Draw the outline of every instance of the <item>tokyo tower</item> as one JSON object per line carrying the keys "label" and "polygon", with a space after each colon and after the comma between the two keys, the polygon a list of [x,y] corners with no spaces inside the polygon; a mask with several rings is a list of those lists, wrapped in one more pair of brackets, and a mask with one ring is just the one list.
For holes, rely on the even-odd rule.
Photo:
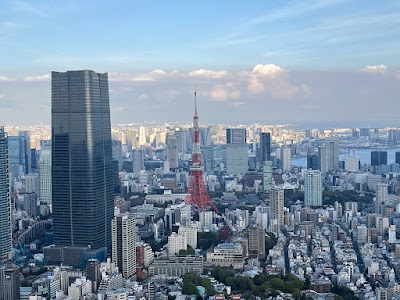
{"label": "tokyo tower", "polygon": [[208,194],[204,183],[202,161],[200,148],[199,131],[199,121],[197,110],[197,96],[195,90],[195,114],[193,118],[194,140],[193,144],[192,157],[192,162],[190,168],[190,176],[188,192],[189,194],[186,199],[186,203],[192,205],[197,206],[200,212],[205,212],[208,204],[215,212],[219,212],[215,205],[210,198]]}

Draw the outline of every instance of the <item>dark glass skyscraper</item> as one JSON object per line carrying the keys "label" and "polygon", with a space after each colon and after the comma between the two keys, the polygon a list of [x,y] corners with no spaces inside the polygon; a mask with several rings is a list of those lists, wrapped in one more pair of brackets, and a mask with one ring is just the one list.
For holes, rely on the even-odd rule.
{"label": "dark glass skyscraper", "polygon": [[374,166],[387,165],[387,151],[377,150],[371,152],[371,166]]}
{"label": "dark glass skyscraper", "polygon": [[8,158],[8,151],[7,138],[3,127],[0,126],[0,261],[9,261],[12,257],[12,248],[11,217],[11,202],[9,196],[9,181]]}
{"label": "dark glass skyscraper", "polygon": [[52,72],[52,189],[54,240],[57,246],[90,246],[94,249],[111,246],[111,221],[113,217],[113,183],[112,148],[108,80],[108,75],[96,73],[89,70],[82,71]]}
{"label": "dark glass skyscraper", "polygon": [[265,161],[270,161],[271,159],[271,140],[270,133],[269,133],[264,132],[260,133],[260,161],[262,167],[264,162]]}

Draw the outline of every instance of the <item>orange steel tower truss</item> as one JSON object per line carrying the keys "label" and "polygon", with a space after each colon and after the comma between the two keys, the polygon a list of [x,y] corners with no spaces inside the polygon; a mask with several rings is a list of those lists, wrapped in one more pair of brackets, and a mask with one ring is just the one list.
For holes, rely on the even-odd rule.
{"label": "orange steel tower truss", "polygon": [[218,209],[212,201],[207,192],[204,180],[201,154],[200,147],[199,120],[197,110],[197,96],[195,90],[195,114],[193,118],[193,123],[194,135],[193,139],[192,162],[190,168],[190,177],[188,191],[189,195],[186,199],[186,203],[192,205],[197,206],[198,210],[202,212],[206,211],[207,205],[211,207],[215,212],[218,212]]}

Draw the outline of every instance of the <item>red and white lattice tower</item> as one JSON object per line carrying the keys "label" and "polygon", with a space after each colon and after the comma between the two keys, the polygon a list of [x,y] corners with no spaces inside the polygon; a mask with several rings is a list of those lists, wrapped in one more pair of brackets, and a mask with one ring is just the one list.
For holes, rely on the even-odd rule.
{"label": "red and white lattice tower", "polygon": [[192,158],[192,162],[190,168],[190,175],[189,186],[188,191],[189,195],[186,199],[186,203],[192,205],[197,206],[200,212],[205,212],[208,204],[214,211],[219,212],[215,205],[210,198],[207,192],[204,181],[203,172],[202,161],[200,147],[199,121],[197,110],[197,96],[195,91],[195,114],[193,118],[194,139],[193,143]]}

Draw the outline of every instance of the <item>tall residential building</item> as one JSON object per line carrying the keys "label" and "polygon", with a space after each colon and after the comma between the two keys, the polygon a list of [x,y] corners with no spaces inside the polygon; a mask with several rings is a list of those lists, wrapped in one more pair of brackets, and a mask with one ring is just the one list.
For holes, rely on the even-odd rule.
{"label": "tall residential building", "polygon": [[108,79],[107,73],[101,74],[88,70],[80,71],[52,72],[52,189],[54,241],[57,246],[91,246],[92,250],[111,246],[111,222],[114,213],[112,149]]}
{"label": "tall residential building", "polygon": [[276,188],[272,190],[272,192],[270,198],[271,215],[271,219],[275,221],[270,222],[275,225],[272,226],[272,232],[278,237],[279,234],[284,226],[284,189],[280,188]]}
{"label": "tall residential building", "polygon": [[319,164],[318,162],[319,169],[324,176],[329,170],[328,160],[327,153],[328,152],[326,147],[324,146],[318,148],[318,152]]}
{"label": "tall residential building", "polygon": [[145,170],[144,163],[144,150],[141,148],[137,148],[139,149],[133,149],[132,152],[132,169],[133,173],[140,173],[140,171]]}
{"label": "tall residential building", "polygon": [[332,170],[330,169],[337,170],[339,167],[339,138],[337,137],[329,137],[325,138],[325,143],[327,160],[327,164],[328,170]]}
{"label": "tall residential building", "polygon": [[228,128],[226,131],[227,140],[226,149],[226,172],[229,174],[243,174],[248,171],[248,147],[246,141],[246,129],[240,128]]}
{"label": "tall residential building", "polygon": [[310,169],[305,172],[304,179],[304,200],[305,206],[321,206],[322,204],[322,181],[321,172],[318,170],[312,170]]}
{"label": "tall residential building", "polygon": [[395,162],[396,164],[400,164],[400,152],[395,152]]}
{"label": "tall residential building", "polygon": [[122,214],[115,217],[112,221],[112,261],[118,266],[119,270],[125,278],[129,278],[136,274],[136,243],[138,240],[138,231],[135,219],[127,214]]}
{"label": "tall residential building", "polygon": [[144,126],[140,126],[139,131],[139,146],[146,145],[147,141],[146,143],[146,128]]}
{"label": "tall residential building", "polygon": [[375,208],[375,212],[378,214],[382,214],[382,207],[388,204],[388,185],[385,183],[378,183],[376,187],[376,191]]}
{"label": "tall residential building", "polygon": [[179,167],[178,147],[177,140],[177,136],[173,134],[168,134],[166,140],[166,142],[167,160],[171,169],[175,169]]}
{"label": "tall residential building", "polygon": [[47,140],[42,140],[40,143],[41,146],[39,162],[39,192],[40,190],[39,196],[40,202],[45,204],[49,206],[51,211],[52,203],[52,185],[51,164],[52,166],[51,157],[51,141]]}
{"label": "tall residential building", "polygon": [[291,148],[287,147],[283,147],[281,153],[281,167],[282,171],[286,172],[291,170]]}
{"label": "tall residential building", "polygon": [[260,135],[260,165],[263,166],[265,161],[270,161],[271,159],[271,136],[269,132],[261,132]]}
{"label": "tall residential building", "polygon": [[264,193],[270,193],[273,187],[273,179],[272,172],[273,170],[272,165],[272,161],[264,161],[263,170],[263,189]]}
{"label": "tall residential building", "polygon": [[387,151],[377,150],[371,152],[371,166],[374,166],[387,165]]}
{"label": "tall residential building", "polygon": [[265,240],[265,232],[263,228],[261,227],[250,227],[248,230],[249,237],[248,242],[249,240],[249,255],[251,258],[255,258],[262,259],[266,257]]}
{"label": "tall residential building", "polygon": [[9,195],[9,180],[8,157],[8,151],[7,138],[3,127],[0,127],[0,261],[7,261],[12,259],[12,243],[11,212],[12,210],[11,205],[11,201]]}
{"label": "tall residential building", "polygon": [[19,272],[18,268],[14,265],[0,265],[0,300],[20,300],[20,285]]}

